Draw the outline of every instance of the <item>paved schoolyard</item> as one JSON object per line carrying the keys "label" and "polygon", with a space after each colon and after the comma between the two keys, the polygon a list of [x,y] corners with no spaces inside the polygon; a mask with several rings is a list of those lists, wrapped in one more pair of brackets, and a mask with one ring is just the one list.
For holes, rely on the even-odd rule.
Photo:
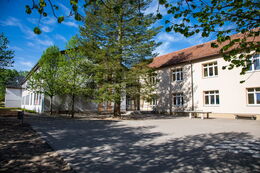
{"label": "paved schoolyard", "polygon": [[133,173],[138,172],[224,172],[260,172],[260,121],[246,120],[212,119],[205,119],[207,120],[182,118],[158,120],[126,120],[122,121],[98,120],[81,120],[65,119],[43,118],[38,117],[36,118],[27,118],[26,121],[31,123],[34,129],[39,132],[58,153],[78,172],[114,173],[115,172]]}

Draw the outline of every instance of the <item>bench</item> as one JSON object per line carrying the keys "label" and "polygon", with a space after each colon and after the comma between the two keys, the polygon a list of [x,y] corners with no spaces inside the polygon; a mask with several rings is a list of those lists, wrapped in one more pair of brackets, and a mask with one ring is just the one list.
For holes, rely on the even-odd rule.
{"label": "bench", "polygon": [[254,114],[234,114],[236,120],[237,119],[240,117],[251,118],[252,120],[256,120],[256,115]]}
{"label": "bench", "polygon": [[176,111],[173,113],[188,113],[189,115],[190,120],[192,117],[196,117],[196,114],[201,114],[201,119],[204,119],[204,115],[206,115],[207,120],[209,118],[209,114],[213,112],[201,111]]}

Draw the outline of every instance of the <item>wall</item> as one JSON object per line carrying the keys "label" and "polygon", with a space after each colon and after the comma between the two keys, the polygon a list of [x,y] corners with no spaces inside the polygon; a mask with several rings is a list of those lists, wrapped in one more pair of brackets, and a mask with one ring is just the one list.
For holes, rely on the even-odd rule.
{"label": "wall", "polygon": [[[42,113],[43,111],[43,105],[44,95],[42,94],[37,94],[38,96],[37,98],[36,95],[34,92],[27,90],[26,89],[27,82],[25,82],[22,86],[23,90],[22,88],[22,94],[21,103],[22,103],[21,107],[29,110],[33,110],[39,113]],[[36,99],[37,101],[34,100]]]}
{"label": "wall", "polygon": [[[260,71],[251,72],[247,72],[246,75],[240,75],[241,68],[235,68],[231,70],[223,70],[222,67],[228,64],[223,58],[219,57],[215,57],[214,59],[209,59],[201,61],[194,63],[193,69],[194,71],[194,84],[197,88],[194,93],[194,97],[196,101],[196,105],[199,110],[207,111],[211,111],[215,113],[256,113],[260,114],[260,105],[256,106],[251,106],[247,104],[247,88],[254,87],[260,87]],[[204,105],[203,92],[210,90],[219,90],[220,104],[216,106],[208,106]],[[205,78],[203,76],[202,69],[202,65],[205,63],[212,62],[217,60],[218,68],[218,76]],[[242,84],[239,82],[243,80],[247,80]]]}
{"label": "wall", "polygon": [[[40,94],[40,99],[37,103],[39,104],[35,104],[35,101],[36,93],[33,92],[25,89],[23,89],[22,94],[22,98],[25,98],[30,99],[27,102],[22,99],[22,108],[33,110],[39,113],[45,112],[49,112],[50,110],[50,97],[46,95]],[[78,112],[94,112],[98,111],[98,110],[97,106],[99,105],[92,100],[88,99],[83,96],[76,96],[75,101],[75,111]],[[53,111],[56,112],[67,112],[71,110],[71,97],[67,96],[54,96],[53,101]],[[125,100],[125,96],[122,96],[121,110],[124,111],[126,110]],[[26,88],[27,82],[23,83],[23,88]]]}
{"label": "wall", "polygon": [[[214,57],[193,62],[192,64],[193,80],[194,102],[194,110],[209,111],[215,113],[251,113],[260,114],[260,106],[258,105],[251,106],[247,104],[247,88],[254,87],[260,87],[260,71],[248,72],[242,76],[240,74],[241,69],[237,68],[230,70],[223,70],[222,67],[228,64],[221,56]],[[167,112],[183,110],[191,110],[192,106],[191,74],[191,64],[187,63],[184,63],[179,65],[168,67],[162,68],[157,70],[158,77],[160,81],[157,85],[157,94],[159,97],[157,109],[162,112]],[[219,90],[220,104],[216,106],[208,106],[204,104],[204,91],[209,91],[211,90]],[[203,76],[203,67],[202,69],[204,63],[215,62],[213,61],[217,61],[218,67],[218,76],[205,78]],[[173,106],[172,101],[172,93],[184,92],[184,100],[185,104],[181,107]],[[172,82],[172,70],[180,67],[184,68],[183,69],[184,80]],[[149,103],[145,102],[140,105],[146,105],[140,108],[145,111],[145,108],[149,107]],[[241,84],[240,81],[245,80],[245,83]]]}
{"label": "wall", "polygon": [[22,93],[21,89],[13,88],[6,88],[5,101],[5,107],[21,107],[21,97]]}

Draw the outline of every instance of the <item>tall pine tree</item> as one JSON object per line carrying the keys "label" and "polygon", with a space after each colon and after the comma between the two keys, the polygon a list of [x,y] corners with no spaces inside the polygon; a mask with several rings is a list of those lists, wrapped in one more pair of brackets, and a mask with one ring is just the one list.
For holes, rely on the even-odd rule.
{"label": "tall pine tree", "polygon": [[121,116],[120,110],[122,98],[125,94],[125,90],[128,80],[127,73],[131,67],[141,62],[145,59],[155,56],[153,52],[158,45],[153,39],[160,29],[159,27],[155,28],[151,26],[155,21],[155,17],[151,14],[144,14],[144,11],[152,0],[141,0],[137,2],[130,0],[109,0],[104,3],[92,2],[86,12],[86,16],[84,20],[85,24],[80,29],[80,36],[81,48],[85,51],[85,55],[92,61],[95,74],[93,78],[96,83],[97,89],[96,97],[99,102],[114,102],[114,116]]}

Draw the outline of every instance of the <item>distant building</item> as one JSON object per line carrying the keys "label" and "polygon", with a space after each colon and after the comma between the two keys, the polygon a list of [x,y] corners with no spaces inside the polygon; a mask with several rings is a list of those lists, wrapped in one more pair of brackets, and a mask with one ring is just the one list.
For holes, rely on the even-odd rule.
{"label": "distant building", "polygon": [[20,84],[24,79],[24,77],[22,76],[20,76],[13,79],[14,80],[9,81],[6,87],[5,102],[5,107],[21,107],[22,90],[22,86]]}

